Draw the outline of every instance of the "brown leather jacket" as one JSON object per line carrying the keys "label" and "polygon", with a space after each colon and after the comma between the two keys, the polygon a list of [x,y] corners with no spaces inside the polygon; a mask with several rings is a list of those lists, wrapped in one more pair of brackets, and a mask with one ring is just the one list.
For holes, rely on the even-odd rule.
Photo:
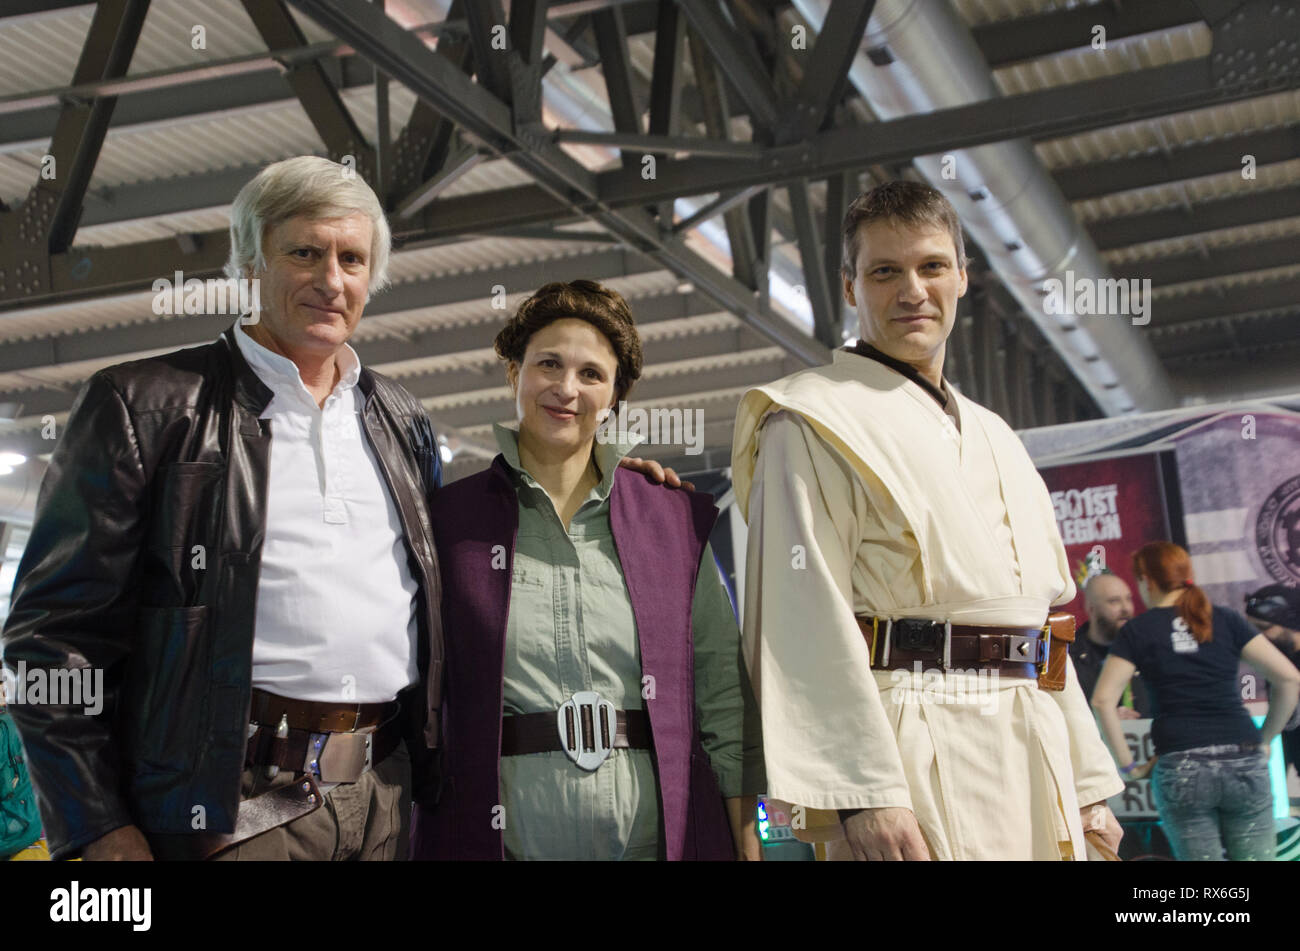
{"label": "brown leather jacket", "polygon": [[[31,536],[19,569],[3,641],[5,666],[50,669],[85,667],[103,669],[103,711],[90,717],[82,705],[10,704],[23,738],[52,856],[66,858],[116,828],[133,823],[148,836],[195,831],[234,831],[249,714],[255,606],[266,517],[270,425],[258,417],[273,396],[244,360],[230,329],[212,344],[108,368],[91,377],[72,410],[42,486]],[[419,667],[427,689],[405,707],[417,796],[432,788],[433,759],[421,735],[436,743],[442,665],[441,588],[427,502],[441,475],[438,447],[424,407],[398,384],[363,368],[358,383],[364,428],[399,514],[414,578],[419,585]]]}

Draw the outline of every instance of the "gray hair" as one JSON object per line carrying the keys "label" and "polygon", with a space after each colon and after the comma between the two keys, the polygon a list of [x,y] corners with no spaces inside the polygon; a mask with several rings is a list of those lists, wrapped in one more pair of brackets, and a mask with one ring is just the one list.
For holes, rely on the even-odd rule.
{"label": "gray hair", "polygon": [[391,232],[378,197],[356,170],[321,157],[308,155],[291,158],[268,165],[239,191],[232,206],[230,230],[230,255],[224,269],[228,277],[241,278],[250,270],[265,270],[262,242],[267,231],[292,217],[303,216],[313,219],[344,217],[360,212],[367,215],[373,223],[368,293],[372,294],[388,286],[388,263],[391,246]]}

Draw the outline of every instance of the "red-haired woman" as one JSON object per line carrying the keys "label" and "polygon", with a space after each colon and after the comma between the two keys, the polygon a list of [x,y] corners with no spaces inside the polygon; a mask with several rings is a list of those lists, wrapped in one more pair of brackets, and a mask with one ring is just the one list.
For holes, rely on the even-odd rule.
{"label": "red-haired woman", "polygon": [[[1285,725],[1300,696],[1300,671],[1274,646],[1237,613],[1213,604],[1193,581],[1190,557],[1184,548],[1168,542],[1152,542],[1134,553],[1132,562],[1140,596],[1149,609],[1124,625],[1113,643],[1091,701],[1122,774],[1133,780],[1152,773],[1154,794],[1167,837],[1177,860],[1223,860],[1225,847],[1230,860],[1273,860],[1276,842],[1267,761],[1269,745]],[[1157,708],[1151,730],[1157,758],[1145,767],[1136,767],[1116,711],[1122,692],[1139,669]],[[1242,703],[1236,678],[1240,658],[1264,674],[1271,686],[1268,715],[1258,731]]]}

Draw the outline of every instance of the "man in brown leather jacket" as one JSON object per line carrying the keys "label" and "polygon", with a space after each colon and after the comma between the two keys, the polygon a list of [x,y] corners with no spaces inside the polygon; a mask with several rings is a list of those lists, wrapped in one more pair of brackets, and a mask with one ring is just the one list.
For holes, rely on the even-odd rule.
{"label": "man in brown leather jacket", "polygon": [[230,277],[259,280],[261,307],[211,344],[101,370],[90,379],[72,411],[43,485],[3,639],[6,666],[27,671],[100,670],[105,684],[102,713],[54,697],[10,707],[24,740],[53,858],[239,857],[392,859],[405,856],[413,771],[417,791],[429,788],[441,677],[440,584],[426,501],[440,479],[438,446],[423,406],[398,384],[363,368],[348,344],[371,292],[384,285],[391,236],[376,196],[351,170],[321,158],[301,157],[270,165],[242,190],[232,209]]}

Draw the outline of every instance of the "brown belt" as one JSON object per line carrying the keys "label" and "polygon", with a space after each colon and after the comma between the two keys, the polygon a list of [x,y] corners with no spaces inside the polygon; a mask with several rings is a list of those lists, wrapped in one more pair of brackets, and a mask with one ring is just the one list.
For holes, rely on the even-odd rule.
{"label": "brown belt", "polygon": [[888,620],[869,616],[856,618],[870,649],[871,668],[885,670],[910,669],[919,662],[923,667],[946,669],[995,669],[1002,675],[1036,679],[1048,656],[1048,643],[1044,636],[1044,628],[1019,628],[967,625],[948,625],[944,622],[910,618]]}
{"label": "brown belt", "polygon": [[374,768],[395,750],[402,740],[399,722],[394,720],[376,729],[353,732],[320,732],[290,729],[287,736],[276,737],[276,725],[260,724],[246,744],[245,766],[273,766],[296,773],[310,772],[323,783],[339,783],[356,782],[368,766]]}
{"label": "brown belt", "polygon": [[[520,755],[564,750],[557,726],[557,716],[554,712],[507,716],[502,718],[501,756]],[[652,749],[649,718],[643,709],[616,712],[616,729],[611,748]]]}
{"label": "brown belt", "polygon": [[250,721],[275,728],[285,716],[289,728],[319,733],[330,732],[351,732],[377,727],[395,716],[400,708],[396,700],[383,703],[351,704],[297,700],[278,696],[256,688],[252,692]]}

